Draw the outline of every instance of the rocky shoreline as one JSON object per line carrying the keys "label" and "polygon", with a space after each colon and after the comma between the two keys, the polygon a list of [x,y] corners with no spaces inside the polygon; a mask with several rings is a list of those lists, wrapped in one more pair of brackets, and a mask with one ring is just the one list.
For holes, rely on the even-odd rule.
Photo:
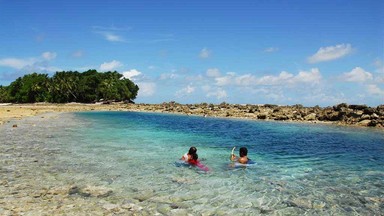
{"label": "rocky shoreline", "polygon": [[269,120],[298,122],[321,123],[328,123],[349,126],[384,128],[384,105],[380,105],[376,107],[371,107],[364,105],[350,105],[343,103],[333,106],[323,108],[318,106],[312,107],[305,107],[301,105],[285,106],[281,106],[269,104],[259,105],[252,105],[248,104],[244,105],[223,103],[219,104],[210,104],[206,103],[196,104],[181,104],[174,102],[170,102],[158,104],[137,104],[113,103],[104,104],[80,104],[76,103],[62,104],[49,104],[45,103],[27,104],[8,104],[0,106],[0,125],[11,119],[19,119],[25,117],[47,112],[69,112],[90,111],[94,110],[103,111],[133,111],[156,112],[173,113],[189,115],[195,115],[211,117],[244,118],[254,120]]}
{"label": "rocky shoreline", "polygon": [[301,105],[287,106],[281,106],[268,104],[262,105],[243,105],[222,103],[218,105],[204,103],[200,104],[190,104],[184,105],[173,102],[156,105],[141,104],[135,105],[129,105],[136,109],[144,111],[176,113],[191,115],[196,115],[220,117],[243,118],[258,120],[294,121],[299,122],[324,123],[332,123],[340,125],[348,125],[383,128],[384,126],[384,105],[380,105],[376,107],[369,107],[365,105],[349,105],[344,103],[329,107],[322,108],[318,106],[312,107],[305,107]]}

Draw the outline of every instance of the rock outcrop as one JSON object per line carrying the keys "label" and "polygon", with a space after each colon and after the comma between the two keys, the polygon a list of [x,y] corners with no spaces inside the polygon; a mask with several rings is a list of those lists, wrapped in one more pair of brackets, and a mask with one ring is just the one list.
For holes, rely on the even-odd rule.
{"label": "rock outcrop", "polygon": [[109,104],[80,104],[76,103],[62,104],[51,104],[47,103],[39,104],[8,104],[0,107],[0,126],[12,118],[20,119],[24,117],[31,116],[46,112],[67,112],[90,111],[96,110],[101,111],[136,111],[159,112],[174,113],[190,115],[195,115],[217,117],[242,118],[261,120],[292,121],[299,122],[308,122],[319,123],[319,122],[368,127],[384,128],[384,104],[376,107],[370,107],[366,105],[350,105],[343,103],[329,107],[321,107],[317,106],[311,107],[305,107],[299,104],[291,106],[282,106],[270,104],[258,105],[246,104],[242,105],[238,104],[229,104],[224,102],[220,104],[210,104],[206,103],[194,104],[181,104],[174,102],[166,102],[159,104],[130,104],[113,102]]}
{"label": "rock outcrop", "polygon": [[350,125],[374,127],[379,127],[384,128],[384,105],[380,105],[376,107],[369,107],[365,105],[350,105],[343,103],[330,107],[321,107],[317,106],[313,107],[305,107],[299,104],[291,106],[281,106],[269,104],[261,105],[252,105],[248,104],[244,105],[223,103],[217,105],[204,103],[198,104],[181,104],[174,102],[168,102],[170,103],[154,104],[133,104],[128,106],[137,110],[155,112],[160,112],[177,113],[191,115],[196,115],[222,117],[245,118],[250,119],[269,120],[286,121],[309,122],[325,122],[343,125]]}

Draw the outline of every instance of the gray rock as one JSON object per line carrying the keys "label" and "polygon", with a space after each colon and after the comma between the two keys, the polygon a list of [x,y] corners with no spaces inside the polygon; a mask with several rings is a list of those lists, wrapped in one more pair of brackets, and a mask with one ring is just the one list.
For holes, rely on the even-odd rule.
{"label": "gray rock", "polygon": [[113,192],[113,191],[106,188],[100,187],[88,186],[85,188],[81,188],[77,186],[72,186],[68,191],[68,195],[77,195],[75,194],[85,197],[94,197],[101,198],[110,196]]}
{"label": "gray rock", "polygon": [[169,213],[172,209],[170,206],[171,205],[166,204],[162,204],[157,207],[157,211],[161,213],[161,214],[168,215]]}
{"label": "gray rock", "polygon": [[378,119],[380,117],[375,113],[374,112],[371,116],[371,119]]}
{"label": "gray rock", "polygon": [[188,215],[189,215],[187,210],[185,209],[174,209],[170,211],[169,215],[173,216]]}
{"label": "gray rock", "polygon": [[266,113],[261,113],[257,115],[257,118],[260,119],[268,119],[268,114]]}
{"label": "gray rock", "polygon": [[308,115],[304,117],[304,120],[308,121],[312,121],[316,120],[316,113],[310,113],[312,114],[308,114]]}
{"label": "gray rock", "polygon": [[293,198],[295,199],[285,201],[284,203],[288,206],[302,208],[307,209],[311,209],[313,208],[312,203],[309,199],[305,198]]}
{"label": "gray rock", "polygon": [[125,203],[127,204],[123,204],[121,207],[124,209],[127,209],[131,211],[137,212],[142,210],[144,209],[140,206],[136,204],[132,203]]}
{"label": "gray rock", "polygon": [[365,120],[369,120],[370,119],[370,115],[366,114],[364,114],[360,117],[360,121]]}
{"label": "gray rock", "polygon": [[114,204],[110,203],[107,203],[103,205],[102,208],[108,211],[117,210],[119,209],[119,205]]}

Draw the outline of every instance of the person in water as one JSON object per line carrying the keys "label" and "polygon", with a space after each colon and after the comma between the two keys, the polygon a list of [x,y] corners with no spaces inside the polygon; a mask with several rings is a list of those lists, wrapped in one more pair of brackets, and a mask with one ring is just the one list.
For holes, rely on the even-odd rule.
{"label": "person in water", "polygon": [[243,164],[247,164],[249,160],[248,156],[247,155],[248,151],[246,147],[241,147],[239,150],[239,157],[238,157],[234,154],[232,154],[230,159],[231,161],[235,161],[240,163]]}
{"label": "person in water", "polygon": [[198,156],[196,147],[190,147],[189,151],[181,157],[181,161],[182,160],[194,166],[196,166],[202,170],[205,171],[209,171],[209,168],[203,164],[198,160]]}
{"label": "person in water", "polygon": [[194,164],[196,164],[197,160],[198,160],[198,156],[196,147],[190,147],[189,151],[182,156],[181,160],[182,160],[189,163]]}

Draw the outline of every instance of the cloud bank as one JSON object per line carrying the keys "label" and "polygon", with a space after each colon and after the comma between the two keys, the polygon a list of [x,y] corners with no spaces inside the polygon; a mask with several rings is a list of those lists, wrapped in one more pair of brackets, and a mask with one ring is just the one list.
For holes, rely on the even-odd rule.
{"label": "cloud bank", "polygon": [[101,71],[105,72],[108,71],[114,71],[118,68],[119,68],[124,65],[121,62],[114,60],[110,62],[105,62],[99,66],[100,70]]}
{"label": "cloud bank", "polygon": [[352,70],[352,71],[344,73],[342,77],[343,80],[347,82],[365,82],[373,79],[373,75],[369,72],[365,71],[364,69],[360,67],[357,67]]}
{"label": "cloud bank", "polygon": [[352,51],[352,46],[349,44],[341,44],[334,46],[322,47],[313,55],[308,58],[308,62],[312,64],[320,62],[330,61],[338,59],[343,57],[351,53]]}
{"label": "cloud bank", "polygon": [[36,70],[36,72],[45,71],[53,72],[51,71],[59,69],[57,67],[53,67],[48,65],[48,62],[54,60],[57,56],[58,55],[54,52],[50,52],[49,51],[42,53],[39,57],[19,58],[6,58],[0,59],[0,66],[8,67],[11,68],[19,70],[23,70],[26,72]]}
{"label": "cloud bank", "polygon": [[282,71],[278,76],[271,75],[267,75],[259,77],[255,75],[250,74],[238,75],[232,72],[228,73],[224,76],[215,78],[216,84],[218,86],[236,85],[239,86],[266,86],[287,85],[291,85],[289,86],[296,85],[302,83],[313,84],[317,84],[321,82],[322,77],[318,68],[313,68],[309,71],[300,71],[297,75],[284,71]]}

